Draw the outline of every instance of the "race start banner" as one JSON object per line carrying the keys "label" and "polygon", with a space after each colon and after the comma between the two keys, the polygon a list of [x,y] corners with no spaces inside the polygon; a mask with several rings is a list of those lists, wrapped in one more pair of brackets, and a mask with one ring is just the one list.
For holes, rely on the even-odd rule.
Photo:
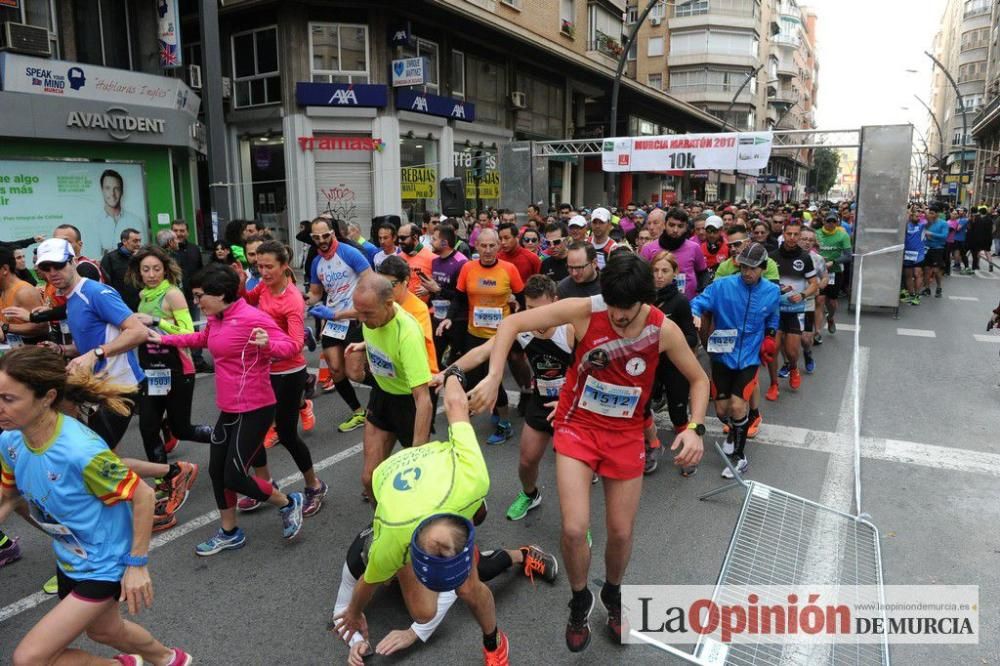
{"label": "race start banner", "polygon": [[764,169],[770,157],[773,138],[772,132],[748,132],[744,133],[718,133],[611,138],[603,140],[602,155],[603,170],[607,172],[631,172],[679,170],[741,170]]}

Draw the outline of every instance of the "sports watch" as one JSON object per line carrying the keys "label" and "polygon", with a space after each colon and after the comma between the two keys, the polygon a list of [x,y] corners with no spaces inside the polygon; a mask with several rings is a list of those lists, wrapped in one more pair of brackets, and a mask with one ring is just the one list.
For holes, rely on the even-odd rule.
{"label": "sports watch", "polygon": [[106,354],[102,347],[99,346],[94,348],[94,353],[98,360],[106,359]]}
{"label": "sports watch", "polygon": [[693,430],[699,437],[703,437],[706,431],[706,428],[704,424],[697,423],[692,421],[687,426],[687,430]]}

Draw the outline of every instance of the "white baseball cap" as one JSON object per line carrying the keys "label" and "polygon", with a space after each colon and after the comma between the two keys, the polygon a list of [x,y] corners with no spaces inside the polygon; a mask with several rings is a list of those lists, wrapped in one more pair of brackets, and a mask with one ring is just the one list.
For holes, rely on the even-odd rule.
{"label": "white baseball cap", "polygon": [[568,226],[573,227],[586,227],[588,223],[584,217],[580,215],[575,215],[568,221]]}
{"label": "white baseball cap", "polygon": [[37,249],[37,254],[35,262],[36,268],[43,263],[64,263],[75,257],[74,250],[67,240],[60,238],[51,238],[42,242]]}
{"label": "white baseball cap", "polygon": [[716,215],[712,215],[707,218],[705,224],[706,228],[722,229],[724,225],[722,218]]}
{"label": "white baseball cap", "polygon": [[611,218],[611,215],[609,210],[603,207],[599,207],[594,209],[591,213],[591,219],[598,219],[604,222],[609,222]]}

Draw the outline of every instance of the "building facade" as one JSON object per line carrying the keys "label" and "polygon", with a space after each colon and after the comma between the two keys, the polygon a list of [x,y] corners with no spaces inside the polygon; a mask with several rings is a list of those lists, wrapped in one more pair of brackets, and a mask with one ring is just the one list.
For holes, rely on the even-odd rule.
{"label": "building facade", "polygon": [[974,190],[973,201],[987,201],[991,206],[1000,203],[1000,26],[1000,5],[993,3],[990,11],[986,63],[985,89],[982,107],[970,122],[970,132],[977,145],[975,168],[972,181]]}

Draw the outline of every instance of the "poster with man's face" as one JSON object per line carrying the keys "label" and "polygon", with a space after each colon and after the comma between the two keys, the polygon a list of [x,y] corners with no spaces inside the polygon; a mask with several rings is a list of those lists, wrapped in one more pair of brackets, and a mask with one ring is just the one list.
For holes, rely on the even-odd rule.
{"label": "poster with man's face", "polygon": [[122,231],[129,228],[138,230],[145,244],[150,236],[143,165],[126,163],[29,160],[0,160],[0,225],[3,240],[13,240],[41,234],[51,237],[54,229],[61,224],[71,224],[80,229],[84,256],[99,258],[106,252],[117,248]]}

